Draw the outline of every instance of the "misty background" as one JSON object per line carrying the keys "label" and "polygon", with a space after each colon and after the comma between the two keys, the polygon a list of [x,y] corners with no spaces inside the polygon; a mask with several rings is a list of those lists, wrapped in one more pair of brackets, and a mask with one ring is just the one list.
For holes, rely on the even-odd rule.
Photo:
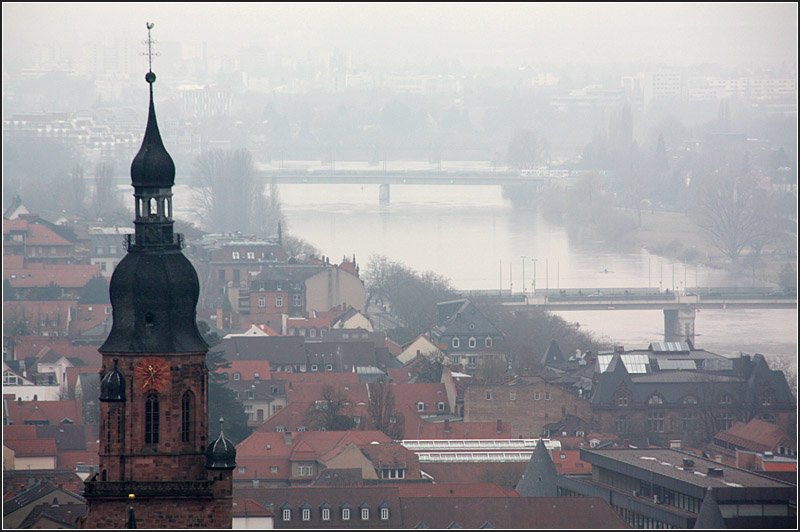
{"label": "misty background", "polygon": [[[796,287],[797,239],[797,4],[760,4],[267,4],[3,3],[3,204],[19,196],[29,209],[53,221],[79,215],[111,225],[130,226],[130,162],[140,146],[147,114],[145,22],[155,22],[155,97],[161,134],[177,168],[176,221],[207,231],[240,231],[274,238],[278,225],[313,246],[296,249],[330,256],[382,254],[450,278],[457,288],[513,287],[515,291],[530,289],[537,256],[541,287],[628,286],[676,288],[702,284]],[[377,190],[351,185],[278,185],[257,178],[266,172],[403,171],[553,172],[570,176],[569,183],[538,194],[498,187],[392,188],[391,206],[377,207]],[[779,352],[796,352],[796,311],[777,321],[771,311],[746,313],[732,327],[729,316],[702,330],[709,340],[739,332],[736,348],[759,349],[765,324],[782,326]],[[743,222],[721,235],[727,205],[715,200],[714,191],[729,191]],[[658,313],[625,341],[641,343],[659,336]],[[619,337],[635,326],[630,318],[607,333]],[[213,201],[226,208],[214,214]]]}

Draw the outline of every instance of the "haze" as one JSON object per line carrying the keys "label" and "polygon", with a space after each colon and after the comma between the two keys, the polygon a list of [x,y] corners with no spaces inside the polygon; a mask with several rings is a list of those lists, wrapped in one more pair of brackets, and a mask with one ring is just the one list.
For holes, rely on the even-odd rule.
{"label": "haze", "polygon": [[142,38],[145,20],[157,22],[158,39],[191,45],[207,41],[211,55],[234,53],[239,47],[254,44],[268,47],[271,51],[301,55],[340,48],[355,61],[380,62],[429,60],[433,57],[458,60],[465,66],[505,66],[530,63],[649,63],[679,65],[698,63],[718,63],[730,66],[750,67],[757,63],[792,64],[797,62],[797,4],[554,4],[271,4],[169,4],[102,3],[82,4],[3,4],[3,65],[25,57],[33,45],[54,43],[65,47],[124,36],[138,43]]}

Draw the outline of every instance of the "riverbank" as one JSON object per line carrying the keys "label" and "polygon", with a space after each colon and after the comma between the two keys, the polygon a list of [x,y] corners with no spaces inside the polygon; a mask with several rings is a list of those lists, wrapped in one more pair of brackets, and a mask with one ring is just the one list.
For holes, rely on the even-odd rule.
{"label": "riverbank", "polygon": [[635,229],[632,239],[635,244],[655,254],[684,262],[690,265],[699,265],[727,271],[751,278],[754,285],[767,284],[781,285],[781,274],[787,263],[793,264],[796,273],[797,259],[796,248],[793,256],[775,247],[768,248],[756,258],[744,254],[737,263],[732,263],[724,257],[711,245],[705,232],[687,214],[667,211],[643,211],[641,217],[641,225]]}

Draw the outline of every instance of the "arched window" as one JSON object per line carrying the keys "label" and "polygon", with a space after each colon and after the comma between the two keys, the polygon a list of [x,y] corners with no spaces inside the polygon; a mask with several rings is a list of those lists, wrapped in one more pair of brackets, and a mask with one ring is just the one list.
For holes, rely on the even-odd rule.
{"label": "arched window", "polygon": [[182,413],[181,436],[181,442],[192,442],[193,411],[194,395],[191,391],[186,391],[182,397]]}
{"label": "arched window", "polygon": [[159,402],[158,397],[154,394],[150,394],[146,397],[145,404],[145,444],[155,444],[159,443]]}
{"label": "arched window", "polygon": [[451,344],[453,348],[459,348],[460,346],[460,341],[458,337],[454,337],[452,338],[452,342]]}
{"label": "arched window", "polygon": [[472,349],[476,348],[477,342],[476,338],[474,337],[470,337],[468,342],[469,348],[473,348]]}

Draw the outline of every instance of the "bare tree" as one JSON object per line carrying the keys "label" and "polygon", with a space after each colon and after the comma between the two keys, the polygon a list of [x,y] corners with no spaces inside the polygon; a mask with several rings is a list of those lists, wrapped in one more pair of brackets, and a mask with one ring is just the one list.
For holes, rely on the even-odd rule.
{"label": "bare tree", "polygon": [[750,245],[755,234],[763,230],[764,218],[757,210],[754,198],[755,184],[750,176],[742,172],[732,171],[728,168],[723,168],[708,176],[697,197],[696,215],[699,225],[711,236],[711,243],[733,262],[737,261],[744,249]]}
{"label": "bare tree", "polygon": [[404,431],[404,420],[402,415],[396,411],[394,395],[391,384],[383,381],[368,384],[369,396],[368,410],[372,426],[376,429],[381,431],[396,440],[402,439]]}
{"label": "bare tree", "polygon": [[382,305],[390,305],[393,314],[402,320],[412,333],[419,334],[430,328],[436,321],[436,303],[454,298],[454,292],[450,280],[440,275],[430,271],[419,273],[396,261],[392,261],[385,257],[375,255],[370,258],[364,277],[368,292],[368,299],[380,301]]}
{"label": "bare tree", "polygon": [[278,223],[281,219],[280,206],[276,185],[270,186],[270,198],[265,197],[262,183],[259,182],[251,152],[245,149],[235,151],[213,150],[205,152],[196,158],[195,165],[200,181],[200,190],[196,197],[196,201],[202,212],[207,230],[219,232],[250,232],[261,235],[270,236],[277,232]]}
{"label": "bare tree", "polygon": [[348,415],[350,403],[346,394],[341,388],[335,388],[330,385],[325,385],[322,389],[321,397],[310,408],[305,417],[306,424],[313,430],[351,430],[355,425],[352,416]]}

